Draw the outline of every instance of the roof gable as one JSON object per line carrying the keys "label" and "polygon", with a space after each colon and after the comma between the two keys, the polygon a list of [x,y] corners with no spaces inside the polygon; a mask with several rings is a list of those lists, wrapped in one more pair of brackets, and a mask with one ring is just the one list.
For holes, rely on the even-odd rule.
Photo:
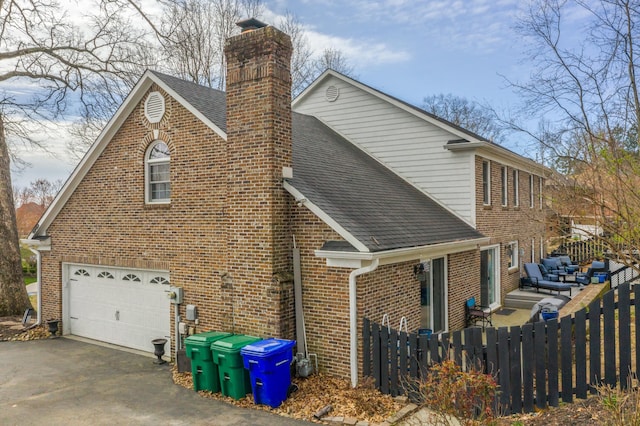
{"label": "roof gable", "polygon": [[208,88],[157,72],[148,70],[142,76],[113,116],[106,125],[74,170],[41,218],[28,238],[34,238],[45,235],[48,227],[59,213],[110,141],[133,110],[139,104],[150,87],[155,83],[213,130],[217,134],[226,139],[226,103],[224,92]]}

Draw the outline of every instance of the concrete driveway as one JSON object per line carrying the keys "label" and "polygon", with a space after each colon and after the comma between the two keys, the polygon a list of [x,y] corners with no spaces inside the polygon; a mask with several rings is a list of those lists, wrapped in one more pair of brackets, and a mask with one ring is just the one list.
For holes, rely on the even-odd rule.
{"label": "concrete driveway", "polygon": [[202,425],[303,425],[311,423],[284,418],[261,410],[244,409],[219,401],[201,397],[195,392],[173,384],[168,365],[158,366],[153,364],[153,358],[64,338],[25,342],[0,342],[0,425],[25,425],[36,424],[59,425],[122,425]]}

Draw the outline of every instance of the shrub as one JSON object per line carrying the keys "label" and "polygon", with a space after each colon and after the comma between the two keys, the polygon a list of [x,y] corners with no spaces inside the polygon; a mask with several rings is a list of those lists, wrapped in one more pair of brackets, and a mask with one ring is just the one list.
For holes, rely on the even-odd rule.
{"label": "shrub", "polygon": [[607,414],[605,424],[609,425],[622,426],[632,425],[633,426],[640,426],[640,388],[631,385],[627,390],[622,390],[604,385],[597,386],[598,397],[602,407]]}
{"label": "shrub", "polygon": [[414,389],[418,389],[418,397],[424,405],[434,411],[439,423],[449,424],[452,416],[456,418],[464,424],[473,424],[489,422],[494,418],[493,406],[497,393],[498,385],[492,376],[473,369],[466,372],[452,360],[447,360],[431,366],[426,377],[421,380]]}

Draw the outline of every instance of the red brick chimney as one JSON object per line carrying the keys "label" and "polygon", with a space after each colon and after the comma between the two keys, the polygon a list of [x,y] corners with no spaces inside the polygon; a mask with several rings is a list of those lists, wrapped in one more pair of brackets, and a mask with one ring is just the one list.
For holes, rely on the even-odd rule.
{"label": "red brick chimney", "polygon": [[292,291],[290,253],[292,243],[289,227],[289,197],[282,186],[282,168],[292,166],[291,121],[291,84],[290,61],[292,50],[290,37],[273,27],[252,19],[238,24],[246,31],[227,40],[225,48],[227,67],[227,180],[227,254],[226,299],[232,298],[232,321],[235,332],[264,336],[293,337],[293,317],[287,308],[289,295]]}

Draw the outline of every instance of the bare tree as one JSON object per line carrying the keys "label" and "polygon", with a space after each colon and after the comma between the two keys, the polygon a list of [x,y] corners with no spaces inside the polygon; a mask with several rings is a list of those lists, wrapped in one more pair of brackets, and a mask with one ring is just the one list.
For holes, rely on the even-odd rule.
{"label": "bare tree", "polygon": [[[583,212],[588,210],[601,229],[592,233],[591,237],[605,244],[608,250],[622,262],[637,268],[640,239],[639,215],[640,209],[640,171],[639,162],[640,106],[636,74],[638,70],[636,42],[640,39],[640,6],[637,1],[622,0],[572,1],[540,0],[533,3],[517,28],[530,42],[529,59],[537,66],[529,81],[511,83],[525,99],[526,108],[524,112],[529,116],[545,114],[544,128],[528,132],[553,160],[550,164],[557,166],[570,178],[555,179],[552,203],[558,211],[577,219]],[[575,16],[584,18],[584,32],[577,35],[575,26],[568,31],[569,23],[575,22]],[[567,37],[572,37],[573,43],[567,43]],[[576,47],[575,40],[583,41]]]}
{"label": "bare tree", "polygon": [[354,73],[354,67],[349,62],[341,50],[330,47],[323,50],[319,57],[314,62],[314,66],[318,75],[329,69],[333,70],[350,77],[357,78],[357,77]]}
{"label": "bare tree", "polygon": [[293,49],[291,61],[292,87],[292,96],[294,97],[302,91],[313,79],[313,63],[312,58],[313,52],[309,46],[308,39],[302,24],[297,16],[292,11],[287,11],[283,17],[277,25],[279,29],[289,35],[291,39]]}
{"label": "bare tree", "polygon": [[236,24],[239,20],[251,17],[260,18],[263,12],[263,6],[261,0],[183,0],[173,2],[166,8],[163,18],[163,33],[172,35],[163,39],[161,43],[166,59],[166,71],[179,77],[206,86],[223,90],[225,82],[225,68],[223,51],[225,40],[239,31]]}
{"label": "bare tree", "polygon": [[32,200],[44,209],[51,203],[62,186],[63,182],[59,179],[53,182],[43,178],[40,178],[30,183],[29,193],[32,194]]}
{"label": "bare tree", "polygon": [[[71,129],[72,138],[67,142],[67,150],[73,159],[79,160],[94,141],[104,126],[147,68],[156,69],[195,83],[223,90],[225,82],[225,68],[223,51],[225,40],[239,31],[236,24],[239,20],[249,17],[261,17],[264,7],[261,0],[161,0],[162,15],[156,20],[145,15],[139,7],[133,7],[132,16],[142,16],[145,25],[154,37],[140,38],[137,46],[132,46],[136,59],[129,62],[128,67],[121,67],[121,72],[114,78],[107,76],[87,92],[87,107]],[[135,0],[127,0],[129,4],[136,5]]]}
{"label": "bare tree", "polygon": [[[0,298],[0,316],[21,314],[30,304],[23,282],[16,220],[10,173],[10,152],[8,138],[15,143],[44,144],[30,136],[32,130],[26,125],[57,119],[67,112],[72,103],[87,113],[93,107],[89,90],[95,87],[117,89],[121,79],[125,78],[137,58],[136,51],[146,35],[131,20],[129,11],[140,11],[134,0],[102,0],[85,8],[93,14],[84,16],[79,26],[70,17],[70,13],[53,0],[0,0],[0,82],[5,83],[0,97],[0,236]],[[30,99],[21,98],[11,92],[11,87],[25,83],[38,88]]]}
{"label": "bare tree", "polygon": [[467,99],[450,94],[441,94],[425,97],[423,101],[422,108],[429,112],[454,124],[475,133],[496,143],[503,142],[504,138],[505,130],[492,108]]}

